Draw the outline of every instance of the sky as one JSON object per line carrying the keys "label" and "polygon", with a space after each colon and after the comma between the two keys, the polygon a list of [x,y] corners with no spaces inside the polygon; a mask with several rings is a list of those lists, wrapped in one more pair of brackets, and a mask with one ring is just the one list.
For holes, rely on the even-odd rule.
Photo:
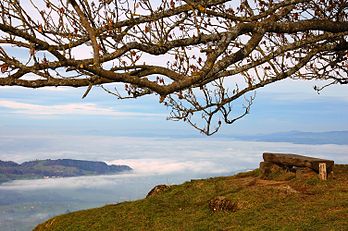
{"label": "sky", "polygon": [[[63,145],[66,139],[76,139],[76,145],[83,146],[86,141],[85,137],[108,137],[108,141],[112,144],[112,137],[127,137],[131,139],[135,137],[150,138],[194,138],[206,141],[213,139],[242,135],[265,134],[298,130],[312,132],[348,130],[348,124],[346,118],[348,110],[348,95],[347,86],[336,85],[326,88],[319,94],[312,89],[316,85],[325,85],[324,82],[284,80],[259,89],[256,93],[256,99],[252,106],[250,114],[232,125],[224,125],[217,135],[210,137],[205,137],[184,122],[175,122],[166,119],[170,112],[168,108],[160,104],[158,96],[148,96],[134,100],[118,100],[98,87],[94,87],[85,99],[81,98],[87,88],[69,88],[65,87],[53,88],[30,89],[18,87],[0,87],[0,136],[3,142],[0,152],[13,154],[14,147],[22,146],[33,150],[40,151],[40,147]],[[8,47],[18,58],[24,55],[17,49]],[[80,50],[78,54],[84,57],[91,51]],[[46,137],[57,137],[55,142],[49,141]],[[109,144],[103,143],[107,147]]]}
{"label": "sky", "polygon": [[211,173],[257,167],[264,151],[272,151],[304,154],[328,158],[336,158],[335,160],[343,163],[347,161],[342,153],[346,153],[348,145],[328,146],[323,145],[303,146],[267,143],[263,144],[255,142],[248,144],[232,142],[234,135],[263,134],[296,130],[315,132],[341,130],[348,130],[348,124],[345,116],[348,111],[348,94],[345,86],[335,86],[325,89],[319,96],[313,89],[314,82],[288,80],[257,90],[255,102],[249,115],[232,125],[224,125],[218,134],[210,137],[201,134],[183,122],[177,122],[166,120],[169,110],[158,102],[158,97],[152,96],[134,100],[118,100],[96,86],[85,99],[80,98],[86,89],[64,88],[53,88],[31,89],[16,87],[0,87],[0,160],[12,160],[20,163],[29,160],[66,158],[105,161],[112,163],[127,164],[139,170],[144,169],[150,172],[149,165],[163,173],[174,171],[195,170],[202,172],[207,171]]}
{"label": "sky", "polygon": [[[181,137],[202,136],[187,124],[183,122],[176,122],[165,120],[171,111],[159,103],[159,96],[149,96],[134,100],[118,100],[113,96],[106,93],[101,88],[95,87],[85,99],[80,99],[87,88],[52,88],[30,89],[15,87],[0,87],[0,135],[9,134],[27,134],[38,135],[42,134],[81,135],[93,135],[169,137]],[[298,130],[303,131],[319,131],[348,130],[348,124],[344,116],[348,114],[348,95],[347,86],[337,85],[324,89],[319,96],[313,89],[314,85],[324,86],[325,83],[310,81],[283,80],[260,89],[256,92],[256,99],[249,115],[231,125],[224,125],[217,136],[227,136],[278,132]],[[24,60],[29,54],[17,48],[7,46],[6,48],[11,54]],[[90,50],[85,45],[75,54],[80,56],[74,58],[84,58],[92,55]],[[163,62],[163,56],[156,59],[151,58],[151,62]],[[29,10],[33,7],[28,3],[23,5]],[[32,9],[33,17],[37,17],[36,11]],[[154,1],[157,5],[160,1]],[[237,103],[237,108],[241,103]]]}
{"label": "sky", "polygon": [[[93,88],[91,92],[85,99],[80,98],[86,89],[64,88],[53,88],[29,89],[18,87],[0,87],[0,134],[41,134],[108,135],[116,136],[185,137],[191,136],[204,137],[186,123],[167,120],[170,110],[163,105],[159,104],[157,96],[148,96],[141,99],[119,100],[97,87]],[[336,85],[325,89],[319,95],[312,89],[317,82],[286,80],[258,90],[256,94],[256,99],[249,115],[231,125],[224,125],[217,136],[231,136],[236,135],[268,133],[298,130],[303,131],[321,131],[348,130],[348,124],[345,117],[348,111],[348,92],[345,86]]]}

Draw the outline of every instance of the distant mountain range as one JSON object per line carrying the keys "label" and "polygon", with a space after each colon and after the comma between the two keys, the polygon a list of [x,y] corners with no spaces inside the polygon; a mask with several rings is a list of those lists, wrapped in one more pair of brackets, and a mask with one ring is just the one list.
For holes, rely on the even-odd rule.
{"label": "distant mountain range", "polygon": [[70,159],[62,159],[54,160],[48,159],[46,160],[38,160],[25,162],[21,164],[16,163],[11,161],[0,161],[0,183],[12,180],[23,179],[51,178],[54,177],[68,177],[79,176],[92,175],[115,174],[133,170],[129,166],[125,165],[107,165],[106,163],[97,161],[76,160]]}
{"label": "distant mountain range", "polygon": [[288,142],[298,144],[329,144],[348,145],[348,131],[340,131],[318,132],[312,132],[292,131],[288,131],[290,132],[285,132],[266,134],[249,135],[245,135],[234,137],[241,140],[255,141],[276,142]]}

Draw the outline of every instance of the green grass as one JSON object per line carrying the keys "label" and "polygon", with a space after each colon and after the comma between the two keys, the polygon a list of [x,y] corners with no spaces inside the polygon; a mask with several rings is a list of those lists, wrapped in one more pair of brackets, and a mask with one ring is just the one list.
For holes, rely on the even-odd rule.
{"label": "green grass", "polygon": [[[348,226],[348,165],[335,166],[335,178],[327,181],[321,181],[314,179],[301,180],[294,178],[281,181],[265,180],[258,177],[258,170],[227,177],[221,177],[187,182],[181,185],[172,186],[164,192],[146,199],[112,205],[76,212],[55,217],[38,226],[35,231],[46,230],[104,230],[190,230],[330,230],[346,230]],[[212,212],[209,208],[209,201],[216,196],[223,196],[237,203],[239,209],[235,212]]]}

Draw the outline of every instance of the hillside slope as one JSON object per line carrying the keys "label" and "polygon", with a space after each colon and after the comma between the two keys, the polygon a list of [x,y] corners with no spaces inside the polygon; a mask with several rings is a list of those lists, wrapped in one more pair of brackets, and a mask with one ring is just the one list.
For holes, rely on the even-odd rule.
{"label": "hillside slope", "polygon": [[113,174],[121,173],[127,171],[133,170],[128,166],[124,165],[107,165],[106,163],[98,161],[75,160],[71,159],[62,159],[54,160],[48,159],[46,160],[38,160],[25,162],[21,164],[16,163],[11,161],[0,161],[0,183],[12,180],[25,179],[33,179],[47,177],[68,177],[90,175]]}
{"label": "hillside slope", "polygon": [[[339,165],[334,168],[335,178],[327,181],[320,181],[314,178],[306,179],[294,179],[278,181],[290,177],[277,175],[275,179],[269,180],[261,179],[258,175],[258,170],[229,177],[221,177],[202,180],[194,180],[180,185],[172,186],[159,193],[142,200],[111,205],[93,209],[75,212],[55,217],[36,227],[34,231],[49,230],[171,230],[301,230],[345,230],[348,226],[348,165]],[[212,202],[218,198],[224,198],[232,203],[232,211],[213,211]],[[225,209],[230,208],[225,204]]]}

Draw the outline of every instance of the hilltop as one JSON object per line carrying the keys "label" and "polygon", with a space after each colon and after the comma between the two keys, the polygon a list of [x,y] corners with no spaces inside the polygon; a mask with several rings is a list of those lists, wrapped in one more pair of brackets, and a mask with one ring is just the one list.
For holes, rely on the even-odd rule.
{"label": "hilltop", "polygon": [[111,174],[115,174],[123,172],[132,170],[129,166],[125,165],[107,165],[106,163],[98,161],[75,160],[71,159],[60,159],[54,160],[49,159],[45,160],[38,160],[25,162],[21,164],[16,163],[11,161],[0,161],[0,183],[12,180],[25,179],[34,179],[46,177],[48,178],[53,177],[68,177],[79,176],[92,175]]}
{"label": "hilltop", "polygon": [[276,174],[266,179],[260,175],[259,169],[233,176],[212,178],[201,180],[195,180],[179,185],[157,187],[147,198],[131,202],[107,205],[103,207],[75,212],[55,217],[36,227],[34,231],[65,230],[165,230],[295,230],[345,230],[348,225],[348,165],[334,165],[334,177],[326,181],[320,181],[317,177],[305,178],[297,178],[287,173]]}

